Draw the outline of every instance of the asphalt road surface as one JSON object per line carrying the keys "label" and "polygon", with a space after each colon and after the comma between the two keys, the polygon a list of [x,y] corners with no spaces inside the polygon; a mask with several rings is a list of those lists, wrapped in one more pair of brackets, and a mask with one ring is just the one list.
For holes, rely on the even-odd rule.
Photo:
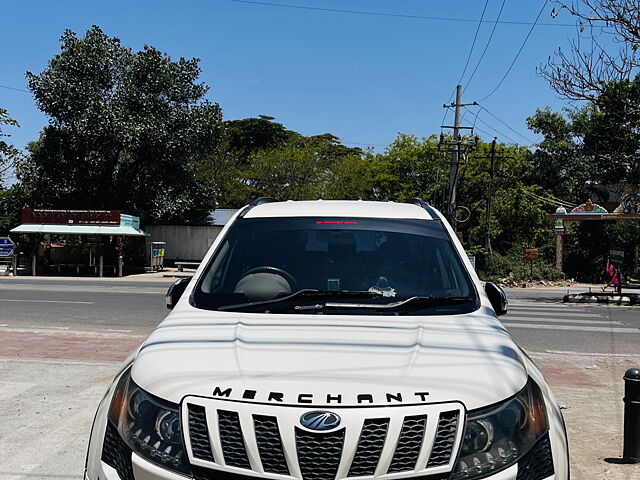
{"label": "asphalt road surface", "polygon": [[[0,331],[23,331],[27,333],[31,329],[89,332],[96,332],[116,338],[130,336],[139,338],[147,335],[167,314],[163,296],[172,278],[150,281],[128,280],[105,280],[69,278],[6,278],[0,278]],[[539,352],[552,351],[587,352],[611,354],[640,354],[640,307],[612,307],[587,304],[579,305],[562,304],[561,299],[568,289],[554,288],[532,289],[507,289],[510,304],[509,313],[501,319],[518,343],[526,350]]]}
{"label": "asphalt road surface", "polygon": [[[4,480],[65,479],[81,480],[89,431],[96,407],[120,363],[167,314],[163,296],[172,279],[149,281],[82,278],[58,278],[0,277],[0,415],[5,420],[0,423],[0,478]],[[622,465],[615,461],[622,450],[622,375],[627,368],[636,366],[640,351],[640,307],[609,307],[586,305],[565,305],[560,302],[567,289],[512,289],[507,292],[510,302],[509,314],[500,318],[518,343],[530,352],[552,386],[564,410],[572,446],[572,469],[576,478],[606,478],[617,480],[640,478],[638,466]]]}

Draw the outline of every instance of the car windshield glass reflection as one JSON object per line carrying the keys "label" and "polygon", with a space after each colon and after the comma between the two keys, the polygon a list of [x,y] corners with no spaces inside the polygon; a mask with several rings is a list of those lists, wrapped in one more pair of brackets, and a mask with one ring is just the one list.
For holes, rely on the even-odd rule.
{"label": "car windshield glass reflection", "polygon": [[[215,254],[194,293],[195,305],[200,308],[255,312],[275,311],[296,313],[314,310],[298,308],[304,305],[317,305],[316,311],[339,314],[341,309],[331,305],[326,309],[321,306],[337,299],[350,314],[413,313],[461,313],[476,309],[477,298],[471,281],[440,222],[419,220],[359,219],[271,218],[267,219],[240,219],[233,225]],[[414,297],[438,299],[408,302],[403,308],[372,308],[371,305],[392,305]],[[457,299],[453,301],[443,301],[447,298]]]}

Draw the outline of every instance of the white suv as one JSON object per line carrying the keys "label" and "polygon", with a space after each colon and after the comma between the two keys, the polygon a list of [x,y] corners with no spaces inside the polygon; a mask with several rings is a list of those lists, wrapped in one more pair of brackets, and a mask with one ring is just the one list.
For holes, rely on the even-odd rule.
{"label": "white suv", "polygon": [[179,280],[168,290],[167,303],[173,310],[126,363],[99,406],[92,430],[85,475],[88,480],[183,480],[250,480],[256,477],[275,480],[394,479],[446,480],[473,479],[512,480],[568,480],[569,472],[567,440],[561,413],[538,369],[511,338],[496,316],[506,312],[506,297],[498,286],[480,283],[452,229],[439,212],[417,198],[408,202],[322,201],[280,202],[261,198],[237,213],[214,243],[191,281]]}

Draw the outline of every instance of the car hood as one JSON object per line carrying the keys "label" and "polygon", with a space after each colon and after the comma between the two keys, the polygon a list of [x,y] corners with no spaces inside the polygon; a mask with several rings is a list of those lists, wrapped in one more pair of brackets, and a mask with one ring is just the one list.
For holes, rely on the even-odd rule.
{"label": "car hood", "polygon": [[471,314],[440,316],[386,316],[284,315],[207,311],[188,307],[173,312],[159,325],[142,345],[133,364],[132,378],[141,388],[177,404],[187,395],[214,397],[235,401],[314,406],[391,405],[460,401],[470,410],[504,400],[525,386],[527,375],[521,352],[491,310],[485,307]]}

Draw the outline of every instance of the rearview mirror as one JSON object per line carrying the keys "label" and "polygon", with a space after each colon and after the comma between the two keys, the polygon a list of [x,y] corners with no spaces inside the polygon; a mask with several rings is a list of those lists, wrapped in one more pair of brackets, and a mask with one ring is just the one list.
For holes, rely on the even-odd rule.
{"label": "rearview mirror", "polygon": [[508,302],[505,291],[499,286],[492,282],[486,282],[485,291],[495,312],[497,316],[505,315],[507,312]]}
{"label": "rearview mirror", "polygon": [[192,278],[180,278],[171,284],[167,292],[165,297],[166,303],[168,309],[173,309],[181,297],[185,290],[191,279]]}

